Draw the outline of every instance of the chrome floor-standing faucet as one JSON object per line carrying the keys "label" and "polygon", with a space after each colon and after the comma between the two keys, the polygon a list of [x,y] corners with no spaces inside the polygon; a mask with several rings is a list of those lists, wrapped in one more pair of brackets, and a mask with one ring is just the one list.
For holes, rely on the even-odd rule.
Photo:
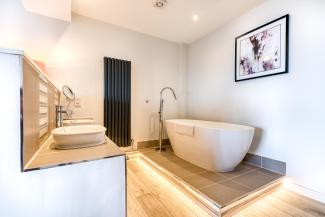
{"label": "chrome floor-standing faucet", "polygon": [[177,100],[175,92],[171,87],[164,87],[160,92],[160,105],[158,115],[159,113],[159,147],[155,149],[157,150],[155,151],[163,152],[161,151],[166,151],[166,149],[162,147],[163,133],[163,105],[164,103],[163,94],[165,90],[169,90],[173,93],[175,100]]}

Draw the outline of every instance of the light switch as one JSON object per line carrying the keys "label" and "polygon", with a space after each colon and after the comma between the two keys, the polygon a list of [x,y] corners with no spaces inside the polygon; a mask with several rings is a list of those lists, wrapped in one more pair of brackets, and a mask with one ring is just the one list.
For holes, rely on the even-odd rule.
{"label": "light switch", "polygon": [[76,98],[74,102],[74,106],[78,108],[82,107],[81,106],[81,99],[80,98]]}

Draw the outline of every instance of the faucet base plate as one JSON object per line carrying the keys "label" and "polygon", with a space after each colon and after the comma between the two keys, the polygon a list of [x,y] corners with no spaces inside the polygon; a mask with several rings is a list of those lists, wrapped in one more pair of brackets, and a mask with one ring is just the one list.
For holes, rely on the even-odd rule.
{"label": "faucet base plate", "polygon": [[158,152],[166,152],[166,149],[162,147],[161,146],[161,150],[158,146],[155,150]]}

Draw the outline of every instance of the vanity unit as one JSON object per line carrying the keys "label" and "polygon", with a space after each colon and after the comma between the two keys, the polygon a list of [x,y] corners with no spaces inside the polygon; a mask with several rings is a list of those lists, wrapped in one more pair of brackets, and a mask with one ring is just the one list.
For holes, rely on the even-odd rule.
{"label": "vanity unit", "polygon": [[[111,141],[105,137],[102,143],[95,146],[62,150],[53,147],[55,141],[51,132],[56,128],[55,111],[55,106],[59,104],[60,96],[60,91],[34,63],[31,59],[25,56],[22,50],[0,49],[0,97],[3,104],[0,111],[0,128],[1,136],[0,149],[0,208],[2,216],[32,216],[36,217],[73,216],[85,217],[90,216],[114,216],[121,217],[126,216],[126,158],[124,153]],[[62,136],[75,136],[94,129],[90,127],[86,129],[79,129]]]}

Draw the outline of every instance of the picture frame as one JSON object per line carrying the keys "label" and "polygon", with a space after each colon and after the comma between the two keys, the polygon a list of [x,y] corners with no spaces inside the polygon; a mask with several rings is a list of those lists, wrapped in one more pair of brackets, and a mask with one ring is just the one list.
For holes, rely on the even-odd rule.
{"label": "picture frame", "polygon": [[289,14],[281,17],[254,29],[235,38],[235,82],[282,74],[288,73],[289,66],[288,62],[289,56]]}

